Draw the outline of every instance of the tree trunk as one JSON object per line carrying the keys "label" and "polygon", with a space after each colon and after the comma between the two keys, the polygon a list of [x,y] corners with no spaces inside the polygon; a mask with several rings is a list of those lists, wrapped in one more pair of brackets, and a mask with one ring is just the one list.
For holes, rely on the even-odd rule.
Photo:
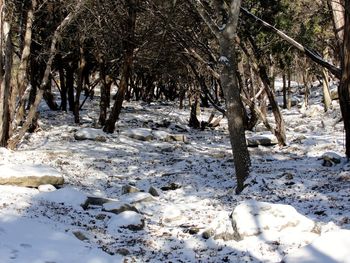
{"label": "tree trunk", "polygon": [[80,121],[79,111],[80,105],[80,96],[83,89],[84,83],[84,72],[86,64],[86,62],[83,47],[82,48],[83,43],[81,43],[81,45],[79,49],[80,51],[80,59],[77,74],[77,85],[75,97],[74,108],[74,115],[75,123],[79,123]]}
{"label": "tree trunk", "polygon": [[68,99],[69,111],[74,111],[75,98],[74,97],[74,71],[72,66],[68,65],[65,67],[66,81],[66,86],[68,94]]}
{"label": "tree trunk", "polygon": [[127,88],[128,86],[128,82],[133,62],[134,44],[135,31],[136,21],[136,13],[138,2],[138,0],[131,0],[127,2],[128,12],[128,16],[126,26],[127,30],[126,35],[126,39],[124,42],[124,60],[119,87],[116,97],[116,99],[109,117],[103,130],[108,133],[113,133],[115,129],[115,124],[119,117]]}
{"label": "tree trunk", "polygon": [[14,149],[19,142],[23,137],[29,128],[37,114],[36,113],[45,90],[45,87],[47,87],[54,58],[56,53],[57,47],[56,45],[58,40],[62,33],[62,32],[79,13],[81,9],[82,2],[78,2],[78,3],[74,11],[70,12],[56,29],[52,38],[49,53],[49,57],[48,61],[46,65],[45,72],[38,91],[34,102],[29,111],[26,121],[22,127],[19,131],[17,135],[11,137],[8,144],[8,148]]}
{"label": "tree trunk", "polygon": [[329,88],[329,75],[327,71],[323,68],[322,71],[322,75],[323,79],[322,86],[323,94],[324,108],[325,112],[332,108],[332,101]]}
{"label": "tree trunk", "polygon": [[350,1],[345,1],[345,19],[343,47],[342,71],[342,75],[339,87],[338,86],[339,99],[343,120],[344,124],[346,145],[346,156],[350,159],[350,30],[349,32],[350,26]]}
{"label": "tree trunk", "polygon": [[335,37],[336,37],[337,45],[339,53],[338,59],[342,60],[340,59],[343,57],[343,53],[342,46],[344,35],[344,0],[327,0],[329,7],[332,12],[333,20],[333,25]]}
{"label": "tree trunk", "polygon": [[287,89],[286,76],[285,72],[283,72],[282,77],[283,85],[282,89],[283,93],[283,108],[286,109],[287,107]]}
{"label": "tree trunk", "polygon": [[0,69],[0,131],[0,146],[6,147],[8,142],[10,131],[11,122],[10,115],[10,105],[11,83],[12,61],[12,52],[11,31],[10,24],[6,20],[5,16],[6,16],[4,8],[5,8],[5,4],[0,0],[0,6],[1,10],[0,17]]}
{"label": "tree trunk", "polygon": [[239,10],[241,4],[241,0],[232,0],[230,6],[230,15],[225,28],[219,38],[221,57],[221,62],[223,65],[223,69],[220,76],[225,99],[226,101],[228,124],[230,135],[230,139],[235,167],[237,183],[236,193],[242,192],[244,188],[244,181],[248,176],[251,163],[248,149],[246,143],[243,115],[243,104],[240,97],[240,92],[236,74],[237,74],[237,58],[235,52],[234,43],[233,39],[236,31],[238,22]]}

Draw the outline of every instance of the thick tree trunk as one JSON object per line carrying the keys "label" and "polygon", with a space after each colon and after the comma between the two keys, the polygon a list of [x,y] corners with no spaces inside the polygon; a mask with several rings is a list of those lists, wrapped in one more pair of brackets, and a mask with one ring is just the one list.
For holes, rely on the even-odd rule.
{"label": "thick tree trunk", "polygon": [[345,1],[345,19],[343,47],[342,71],[342,75],[339,87],[338,89],[340,105],[344,124],[346,145],[346,156],[350,159],[350,29],[350,1]]}
{"label": "thick tree trunk", "polygon": [[344,35],[344,0],[327,0],[329,7],[332,12],[333,20],[333,25],[335,37],[336,37],[339,54],[338,59],[339,57],[340,61],[343,56],[343,51],[342,46]]}
{"label": "thick tree trunk", "polygon": [[131,70],[133,63],[134,43],[136,20],[137,8],[138,4],[138,0],[131,0],[127,2],[128,10],[128,16],[126,26],[127,30],[126,35],[126,39],[124,42],[124,61],[122,70],[121,74],[121,78],[118,91],[116,95],[116,99],[109,117],[103,130],[108,133],[113,133],[115,129],[115,124],[119,117],[127,88],[128,86],[128,82]]}
{"label": "thick tree trunk", "polygon": [[230,139],[235,167],[237,183],[236,193],[242,192],[244,188],[244,181],[248,176],[251,163],[248,149],[246,143],[243,115],[243,104],[241,100],[239,87],[236,74],[237,74],[237,58],[235,52],[233,40],[236,32],[238,22],[239,10],[241,4],[241,0],[233,0],[230,5],[230,17],[219,39],[221,55],[220,61],[223,65],[223,69],[220,76],[225,99],[226,101],[228,124],[230,135]]}
{"label": "thick tree trunk", "polygon": [[[10,25],[5,19],[5,4],[0,0],[0,43],[0,94],[0,146],[6,147],[9,138],[11,122],[10,115],[10,105],[11,83],[12,61],[12,53],[11,30]],[[4,54],[4,56],[1,55]]]}

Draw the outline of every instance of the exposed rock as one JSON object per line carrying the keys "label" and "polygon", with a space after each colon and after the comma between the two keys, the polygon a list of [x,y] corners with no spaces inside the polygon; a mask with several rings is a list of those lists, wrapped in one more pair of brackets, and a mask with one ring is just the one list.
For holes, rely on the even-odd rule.
{"label": "exposed rock", "polygon": [[187,140],[185,135],[181,134],[171,134],[165,131],[159,130],[155,130],[157,131],[152,131],[152,133],[157,140],[169,142],[175,141],[180,142],[186,142]]}
{"label": "exposed rock", "polygon": [[126,256],[130,254],[130,251],[128,249],[124,248],[118,248],[116,251],[116,253],[121,255]]}
{"label": "exposed rock", "polygon": [[206,230],[202,233],[202,237],[205,239],[209,239],[210,237],[214,236],[215,232],[212,228]]}
{"label": "exposed rock", "polygon": [[277,138],[274,135],[270,134],[265,134],[263,135],[255,135],[251,137],[247,138],[247,146],[250,147],[256,147],[260,145],[263,146],[269,146],[276,145],[278,142]]}
{"label": "exposed rock", "polygon": [[284,263],[305,263],[309,262],[326,263],[338,263],[336,262],[350,263],[350,230],[340,230],[322,234],[321,236],[317,238],[310,244],[301,248],[298,250],[286,256],[283,260]]}
{"label": "exposed rock", "polygon": [[73,206],[82,207],[86,202],[88,198],[86,194],[78,190],[71,187],[65,187],[52,192],[47,192],[39,193],[39,194],[35,196],[35,199],[48,202]]}
{"label": "exposed rock", "polygon": [[286,232],[291,231],[295,233],[298,232],[311,232],[315,226],[315,223],[311,220],[297,212],[294,207],[288,205],[278,204],[274,204],[263,202],[259,202],[252,200],[242,202],[236,207],[231,215],[232,219],[232,224],[240,238],[242,238],[263,234],[265,239],[271,238],[273,240],[277,239],[284,234],[281,232]]}
{"label": "exposed rock", "polygon": [[41,185],[49,184],[54,185],[61,185],[64,183],[64,179],[60,172],[53,168],[48,166],[39,164],[40,165],[30,165],[20,164],[16,165],[12,164],[10,165],[0,165],[0,172],[1,170],[0,179],[0,185],[14,185],[26,187],[38,187]]}
{"label": "exposed rock", "polygon": [[51,192],[57,190],[56,187],[50,184],[43,184],[45,185],[40,185],[38,188],[39,191],[42,192]]}
{"label": "exposed rock", "polygon": [[86,202],[81,206],[85,209],[86,209],[90,206],[101,206],[106,203],[113,202],[114,202],[118,200],[104,198],[102,197],[88,196]]}
{"label": "exposed rock", "polygon": [[134,204],[144,202],[151,202],[156,200],[151,194],[143,192],[139,192],[135,193],[131,193],[124,195],[123,196],[123,201],[130,204]]}
{"label": "exposed rock", "polygon": [[107,140],[106,135],[101,129],[87,128],[83,128],[79,130],[74,134],[74,138],[77,140],[90,140],[104,142]]}
{"label": "exposed rock", "polygon": [[148,193],[149,193],[153,196],[157,197],[160,196],[161,192],[161,190],[153,186],[152,185],[149,189]]}
{"label": "exposed rock", "polygon": [[125,211],[111,218],[108,224],[108,230],[113,231],[111,232],[116,233],[118,232],[118,228],[127,228],[134,231],[142,230],[143,229],[145,225],[145,221],[143,217],[143,216],[136,212],[132,211]]}
{"label": "exposed rock", "polygon": [[168,185],[160,188],[162,189],[160,190],[167,191],[172,190],[176,190],[182,187],[182,186],[176,183],[172,183]]}
{"label": "exposed rock", "polygon": [[240,238],[235,232],[233,228],[232,223],[229,219],[230,218],[228,213],[224,211],[219,211],[216,215],[212,222],[209,225],[208,230],[204,231],[202,235],[206,232],[211,234],[210,238],[211,237],[216,240],[218,239],[222,239],[226,241],[232,240],[236,240],[236,241],[240,240]]}
{"label": "exposed rock", "polygon": [[323,161],[322,165],[328,167],[341,163],[341,161],[342,157],[338,154],[334,152],[327,152],[323,154],[321,158]]}
{"label": "exposed rock", "polygon": [[128,211],[139,212],[136,207],[127,203],[119,201],[113,201],[115,202],[110,202],[103,204],[103,211],[110,212],[115,214],[119,214],[123,212]]}
{"label": "exposed rock", "polygon": [[137,128],[133,129],[130,129],[122,133],[124,134],[124,135],[129,137],[135,139],[143,141],[150,141],[154,139],[154,137],[152,133],[152,130],[148,128]]}
{"label": "exposed rock", "polygon": [[82,241],[88,240],[88,239],[85,234],[78,230],[79,231],[74,231],[73,234],[76,238]]}
{"label": "exposed rock", "polygon": [[140,188],[139,190],[137,187],[129,185],[124,185],[122,188],[122,194],[134,193],[139,192],[140,192]]}
{"label": "exposed rock", "polygon": [[169,133],[165,131],[159,130],[153,130],[152,132],[155,138],[156,139],[162,141],[166,141],[166,140],[169,135]]}

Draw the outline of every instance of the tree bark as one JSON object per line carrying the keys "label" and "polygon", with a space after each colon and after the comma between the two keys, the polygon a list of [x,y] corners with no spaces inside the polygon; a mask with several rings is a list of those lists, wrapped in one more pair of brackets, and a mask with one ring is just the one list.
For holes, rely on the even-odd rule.
{"label": "tree bark", "polygon": [[339,98],[340,105],[343,119],[345,132],[346,150],[346,156],[350,159],[350,29],[350,1],[345,1],[345,18],[343,47],[342,70],[342,74],[340,84],[338,88]]}
{"label": "tree bark", "polygon": [[0,0],[0,53],[0,104],[0,146],[6,147],[8,142],[10,131],[11,122],[10,115],[10,105],[11,83],[12,61],[12,51],[11,32],[10,23],[6,19],[5,8],[5,4]]}
{"label": "tree bark", "polygon": [[127,31],[126,34],[126,38],[124,42],[124,59],[123,66],[121,74],[121,78],[118,91],[116,97],[116,99],[108,119],[103,130],[108,133],[113,133],[115,129],[116,122],[119,118],[126,91],[128,86],[128,82],[133,62],[134,44],[134,38],[136,22],[136,18],[137,10],[138,0],[131,0],[127,2],[128,12],[128,16],[126,24]]}
{"label": "tree bark", "polygon": [[44,75],[42,80],[34,102],[30,109],[26,120],[24,124],[17,134],[11,137],[8,143],[8,146],[10,149],[14,149],[23,137],[29,128],[32,123],[34,118],[36,117],[36,113],[43,96],[46,87],[47,87],[54,58],[56,54],[57,48],[57,43],[63,31],[79,13],[81,10],[82,1],[78,1],[78,3],[74,11],[70,12],[56,29],[52,38],[49,53],[49,57],[44,74]]}

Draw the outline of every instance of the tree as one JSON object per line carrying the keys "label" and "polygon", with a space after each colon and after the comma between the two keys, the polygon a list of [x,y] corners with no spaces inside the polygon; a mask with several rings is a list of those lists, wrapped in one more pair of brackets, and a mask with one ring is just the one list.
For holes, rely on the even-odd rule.
{"label": "tree", "polygon": [[250,158],[246,143],[243,114],[244,110],[240,95],[240,91],[237,76],[237,60],[234,39],[236,34],[241,3],[241,0],[230,0],[227,4],[223,1],[215,1],[214,8],[216,11],[216,17],[222,17],[221,29],[220,29],[209,15],[203,4],[199,1],[192,1],[193,4],[198,12],[218,41],[220,49],[220,56],[219,61],[222,66],[220,77],[226,103],[226,112],[230,137],[236,174],[237,184],[236,193],[238,194],[243,191],[245,179],[249,176],[250,162]]}

